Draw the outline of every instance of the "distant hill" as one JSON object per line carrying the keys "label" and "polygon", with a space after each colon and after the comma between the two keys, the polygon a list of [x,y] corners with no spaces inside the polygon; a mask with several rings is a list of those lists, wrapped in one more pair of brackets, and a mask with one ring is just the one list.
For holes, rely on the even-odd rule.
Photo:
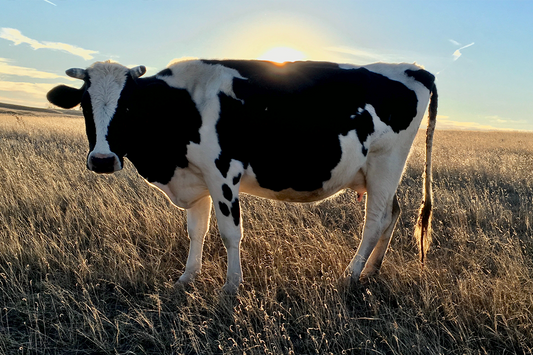
{"label": "distant hill", "polygon": [[82,111],[78,110],[51,109],[37,108],[18,105],[2,103],[0,103],[0,114],[22,115],[43,116],[66,116],[81,117],[83,116]]}

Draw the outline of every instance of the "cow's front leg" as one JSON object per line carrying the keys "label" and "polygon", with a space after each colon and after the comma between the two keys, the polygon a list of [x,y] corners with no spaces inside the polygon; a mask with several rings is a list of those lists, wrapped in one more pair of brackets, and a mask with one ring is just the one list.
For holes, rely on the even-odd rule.
{"label": "cow's front leg", "polygon": [[214,204],[221,237],[227,252],[227,271],[226,282],[222,289],[229,294],[236,294],[239,286],[243,280],[242,273],[240,253],[240,246],[242,235],[241,220],[239,200],[239,179],[236,178],[227,182],[221,182],[210,189]]}
{"label": "cow's front leg", "polygon": [[202,263],[202,256],[204,239],[209,227],[210,214],[211,208],[211,200],[210,196],[206,196],[194,204],[191,208],[187,209],[187,228],[190,241],[190,245],[188,257],[184,273],[182,275],[178,280],[178,284],[183,284],[191,282],[201,271]]}

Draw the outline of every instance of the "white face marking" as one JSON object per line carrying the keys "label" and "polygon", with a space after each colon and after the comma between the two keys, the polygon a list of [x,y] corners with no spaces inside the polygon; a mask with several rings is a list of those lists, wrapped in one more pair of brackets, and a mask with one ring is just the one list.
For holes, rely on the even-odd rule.
{"label": "white face marking", "polygon": [[119,98],[126,81],[127,68],[117,63],[103,62],[105,63],[96,63],[88,69],[91,84],[88,90],[91,100],[93,115],[96,131],[96,144],[91,154],[109,155],[113,154],[106,139],[109,125],[117,108]]}

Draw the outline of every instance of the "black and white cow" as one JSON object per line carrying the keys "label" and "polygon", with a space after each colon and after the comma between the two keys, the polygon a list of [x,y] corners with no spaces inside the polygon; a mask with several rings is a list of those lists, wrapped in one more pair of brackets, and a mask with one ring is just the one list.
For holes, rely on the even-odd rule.
{"label": "black and white cow", "polygon": [[373,64],[364,66],[342,65],[325,62],[297,62],[280,65],[264,61],[226,60],[188,60],[175,62],[152,77],[140,78],[145,72],[143,65],[132,69],[113,62],[97,62],[87,69],[68,69],[67,75],[85,81],[80,90],[62,85],[51,90],[46,97],[53,104],[67,109],[82,103],[90,149],[87,161],[88,168],[97,173],[112,173],[121,169],[126,156],[148,182],[162,190],[176,206],[186,209],[190,242],[189,256],[180,283],[190,282],[201,271],[203,242],[208,228],[212,201],[215,208],[221,236],[227,251],[228,263],[225,290],[234,294],[242,281],[240,250],[242,228],[239,200],[240,192],[283,201],[310,202],[325,199],[346,188],[354,189],[360,198],[367,192],[365,224],[362,239],[356,254],[345,271],[344,280],[354,282],[377,271],[381,264],[400,213],[396,192],[412,144],[429,102],[429,121],[427,133],[424,193],[417,229],[422,263],[427,249],[431,220],[431,150],[437,110],[437,93],[433,75],[414,64]]}

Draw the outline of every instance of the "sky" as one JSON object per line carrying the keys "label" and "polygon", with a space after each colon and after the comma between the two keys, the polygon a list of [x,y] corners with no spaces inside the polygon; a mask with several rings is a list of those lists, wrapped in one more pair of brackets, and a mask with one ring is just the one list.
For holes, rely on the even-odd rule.
{"label": "sky", "polygon": [[437,127],[441,129],[510,130],[533,130],[533,0],[405,0],[284,0],[65,0],[0,0],[0,102],[47,108],[46,92],[60,83],[81,88],[81,81],[65,76],[65,70],[74,67],[85,68],[97,61],[112,60],[127,66],[145,65],[148,69],[147,75],[153,75],[168,65],[173,59],[189,57],[213,59],[321,60],[362,65],[375,62],[416,62],[436,75],[439,94],[439,111]]}

